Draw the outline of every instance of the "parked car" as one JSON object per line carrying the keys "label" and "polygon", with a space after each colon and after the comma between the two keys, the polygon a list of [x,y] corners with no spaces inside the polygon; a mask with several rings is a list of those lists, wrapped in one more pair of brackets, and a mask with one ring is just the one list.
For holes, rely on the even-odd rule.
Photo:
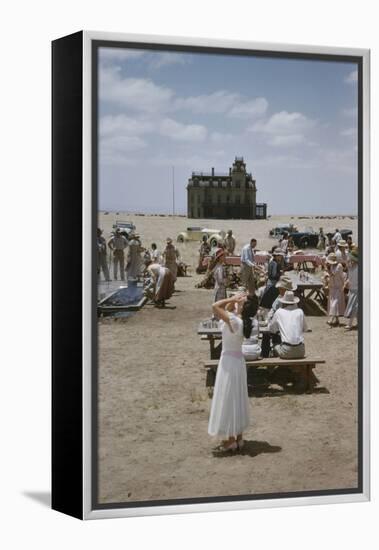
{"label": "parked car", "polygon": [[279,224],[275,227],[269,231],[269,236],[272,237],[277,238],[281,236],[286,232],[289,233],[294,232],[298,229],[293,224],[289,223],[284,223],[286,224]]}
{"label": "parked car", "polygon": [[299,248],[316,248],[318,241],[318,232],[314,231],[310,226],[302,231],[294,231],[289,233],[289,235],[292,239],[295,246]]}
{"label": "parked car", "polygon": [[136,227],[132,222],[128,221],[116,221],[116,222],[113,226],[113,233],[116,229],[120,229],[122,235],[123,235],[128,239],[131,232],[135,231]]}
{"label": "parked car", "polygon": [[[319,233],[315,231],[310,226],[302,231],[297,231],[289,233],[292,238],[295,246],[299,248],[316,248],[318,243],[318,237]],[[340,231],[341,235],[344,240],[346,240],[348,236],[352,234],[352,230],[345,229]],[[327,236],[333,236],[334,232],[328,233],[327,232]]]}
{"label": "parked car", "polygon": [[224,231],[216,229],[203,228],[199,227],[188,227],[185,231],[181,232],[177,237],[177,242],[182,243],[190,241],[201,241],[203,236],[206,235],[209,242],[212,247],[218,245],[216,244],[222,243],[226,235]]}

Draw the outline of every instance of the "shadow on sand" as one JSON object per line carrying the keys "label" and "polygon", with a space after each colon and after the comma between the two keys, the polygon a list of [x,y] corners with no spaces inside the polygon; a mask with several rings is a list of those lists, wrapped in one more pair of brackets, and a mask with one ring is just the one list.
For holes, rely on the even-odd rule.
{"label": "shadow on sand", "polygon": [[225,451],[218,449],[214,449],[212,453],[214,457],[219,458],[235,456],[249,456],[252,458],[264,453],[276,453],[281,451],[283,447],[277,446],[271,446],[268,442],[264,441],[244,440],[244,445],[241,450],[233,451]]}

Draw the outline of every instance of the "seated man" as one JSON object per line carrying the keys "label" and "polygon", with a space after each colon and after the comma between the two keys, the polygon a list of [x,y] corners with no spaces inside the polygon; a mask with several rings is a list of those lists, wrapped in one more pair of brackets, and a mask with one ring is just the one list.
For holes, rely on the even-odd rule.
{"label": "seated man", "polygon": [[295,296],[293,291],[287,290],[284,295],[279,297],[279,301],[281,306],[275,313],[268,326],[269,330],[273,333],[280,331],[281,343],[274,346],[274,355],[284,359],[291,359],[302,358],[305,356],[304,333],[307,329],[307,326],[304,313],[298,306],[299,298]]}
{"label": "seated man", "polygon": [[[291,278],[284,275],[282,275],[276,285],[279,291],[279,295],[273,303],[271,308],[268,313],[267,318],[268,323],[271,321],[275,313],[281,306],[280,298],[284,295],[287,290],[294,291],[297,289],[297,285],[292,282]],[[264,332],[262,338],[262,357],[269,357],[271,348],[271,341],[274,346],[281,343],[280,332],[276,332],[278,333]]]}

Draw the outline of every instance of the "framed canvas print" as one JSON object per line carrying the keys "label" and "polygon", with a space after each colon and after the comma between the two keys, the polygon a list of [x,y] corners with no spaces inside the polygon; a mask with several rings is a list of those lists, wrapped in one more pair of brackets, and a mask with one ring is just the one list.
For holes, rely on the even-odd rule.
{"label": "framed canvas print", "polygon": [[52,493],[54,509],[83,519],[367,500],[369,496],[369,50],[83,32],[53,41],[53,400]]}

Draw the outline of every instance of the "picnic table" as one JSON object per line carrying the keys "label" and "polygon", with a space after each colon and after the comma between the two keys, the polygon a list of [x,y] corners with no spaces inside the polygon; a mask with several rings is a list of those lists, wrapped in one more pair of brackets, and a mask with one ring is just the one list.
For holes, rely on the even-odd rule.
{"label": "picnic table", "polygon": [[292,282],[297,285],[297,289],[295,292],[300,299],[300,305],[303,306],[311,300],[314,299],[318,301],[322,304],[325,300],[325,296],[323,288],[324,286],[321,280],[314,276],[308,273],[305,273],[305,278],[301,279],[299,274],[296,272],[292,272],[288,271],[290,272],[286,272],[286,276],[291,278]]}
{"label": "picnic table", "polygon": [[304,270],[305,271],[309,271],[308,263],[312,264],[313,269],[323,266],[324,262],[324,258],[316,254],[311,254],[301,253],[297,254],[295,253],[288,257],[288,263],[295,268],[296,267]]}
{"label": "picnic table", "polygon": [[[240,255],[226,255],[224,262],[226,266],[239,267],[241,264]],[[255,261],[258,265],[265,266],[268,262],[271,256],[267,253],[260,253],[258,252],[254,255]],[[212,256],[209,255],[204,257],[203,262],[203,267],[207,267]]]}
{"label": "picnic table", "polygon": [[[197,333],[202,339],[209,342],[210,348],[210,359],[217,359],[220,357],[221,349],[221,341],[217,346],[216,342],[222,340],[222,334],[217,320],[207,320],[199,323]],[[260,334],[268,333],[269,331],[267,326],[260,326],[259,330]]]}

